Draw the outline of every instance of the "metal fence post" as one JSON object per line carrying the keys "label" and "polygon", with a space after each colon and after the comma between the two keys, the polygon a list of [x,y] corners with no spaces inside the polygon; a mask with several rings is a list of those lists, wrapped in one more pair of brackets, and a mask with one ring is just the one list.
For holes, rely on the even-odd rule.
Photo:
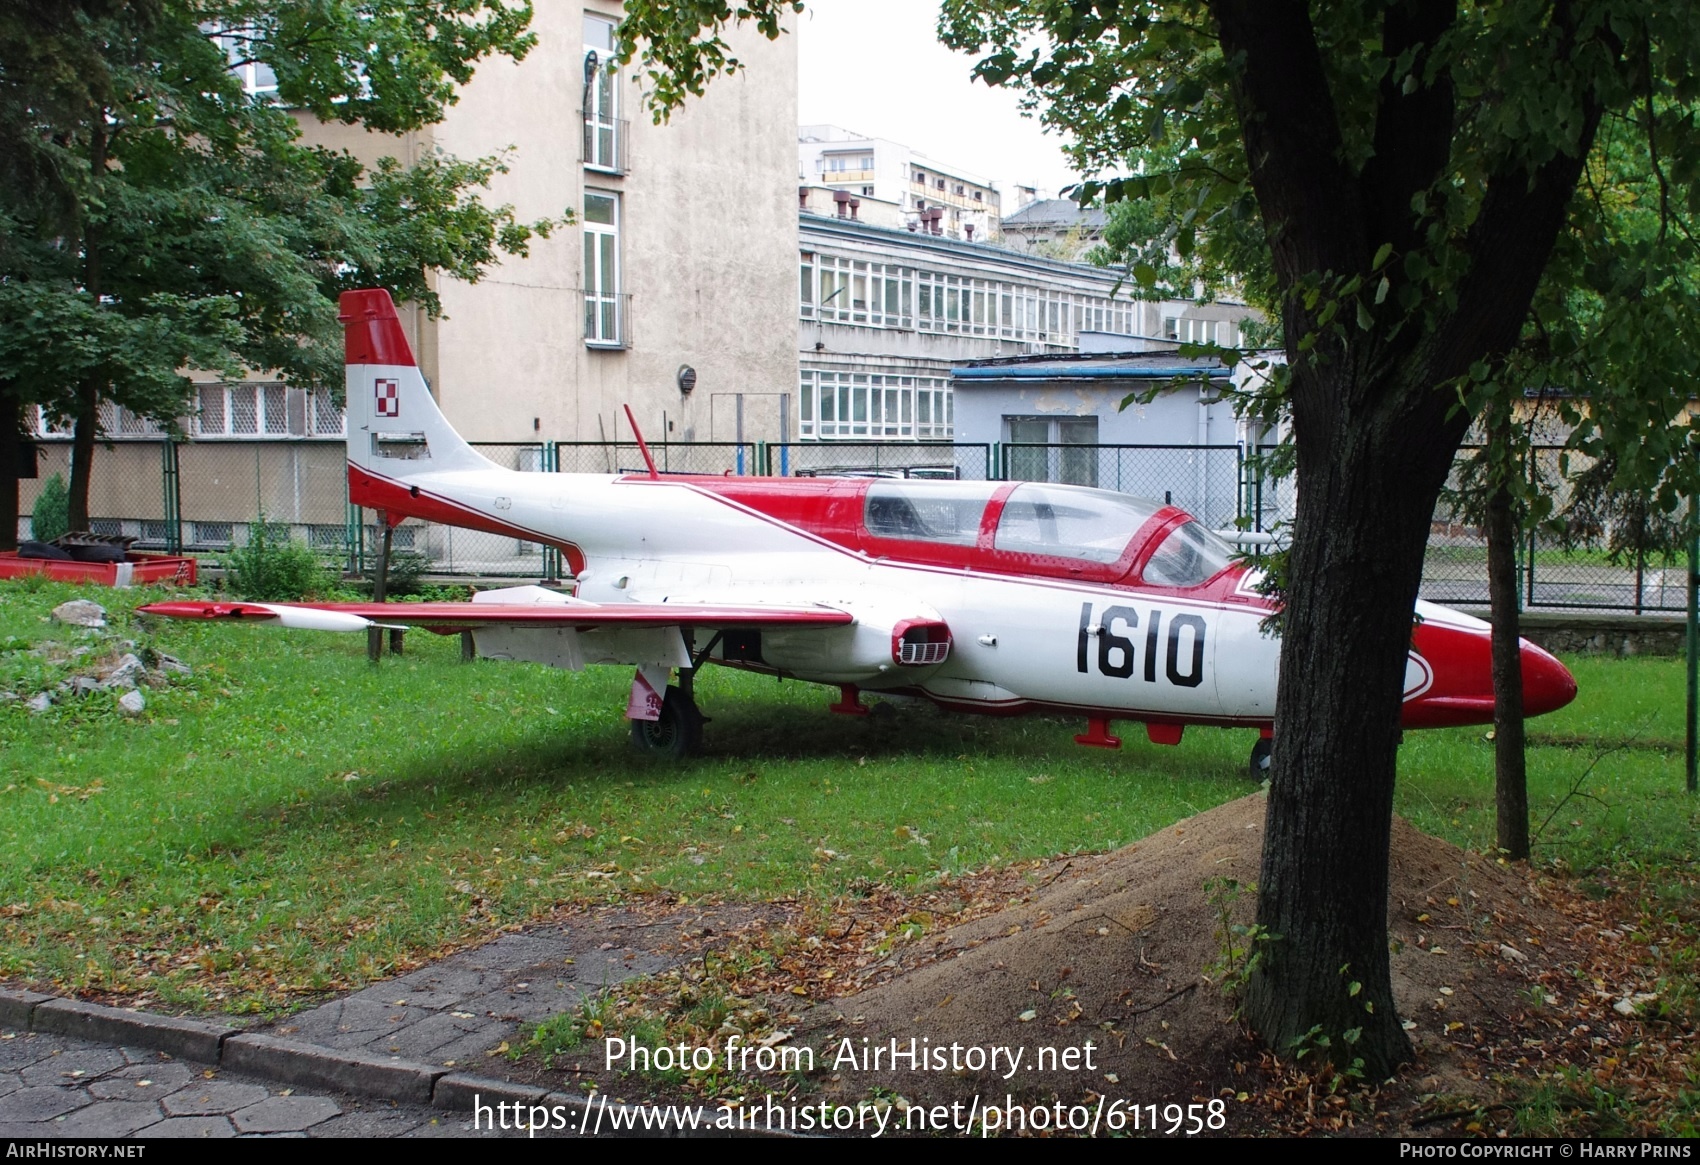
{"label": "metal fence post", "polygon": [[181,483],[179,467],[177,444],[169,435],[162,440],[162,475],[164,531],[165,548],[169,554],[180,554],[183,546],[181,515]]}
{"label": "metal fence post", "polygon": [[[557,548],[545,545],[544,550],[544,582],[557,583],[560,579],[560,555]],[[540,454],[542,472],[553,473],[558,472],[559,460],[559,450],[556,442],[545,441]]]}
{"label": "metal fence post", "polygon": [[1694,502],[1690,499],[1690,535],[1688,547],[1686,641],[1686,748],[1685,753],[1686,791],[1692,794],[1697,791],[1697,754],[1700,750],[1700,681],[1700,522],[1695,521]]}
{"label": "metal fence post", "polygon": [[760,476],[772,476],[768,469],[771,458],[771,447],[767,441],[758,441],[755,445],[755,452],[753,460],[753,474]]}

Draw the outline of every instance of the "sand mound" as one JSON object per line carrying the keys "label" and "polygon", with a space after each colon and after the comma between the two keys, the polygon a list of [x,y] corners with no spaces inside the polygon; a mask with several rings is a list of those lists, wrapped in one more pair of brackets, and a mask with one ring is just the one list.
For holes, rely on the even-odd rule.
{"label": "sand mound", "polygon": [[[814,1011],[803,1034],[831,1063],[834,1050],[921,1039],[932,1043],[1028,1048],[1021,1070],[943,1072],[841,1070],[832,1087],[847,1099],[887,1089],[914,1100],[1051,1098],[1077,1102],[1099,1093],[1141,1104],[1203,1100],[1251,1087],[1260,1051],[1236,1022],[1221,987],[1222,903],[1241,924],[1252,920],[1254,895],[1226,893],[1219,879],[1251,884],[1258,876],[1266,801],[1257,793],[1173,826],[1112,854],[1063,860],[1043,871],[1025,900],[912,945],[892,979]],[[1522,1008],[1518,996],[1540,969],[1563,957],[1564,919],[1537,899],[1521,875],[1395,821],[1391,855],[1390,923],[1395,996],[1434,1084],[1457,1042],[1477,1031],[1504,1038]],[[1092,1068],[1034,1067],[1039,1048],[1079,1047],[1093,1043]]]}

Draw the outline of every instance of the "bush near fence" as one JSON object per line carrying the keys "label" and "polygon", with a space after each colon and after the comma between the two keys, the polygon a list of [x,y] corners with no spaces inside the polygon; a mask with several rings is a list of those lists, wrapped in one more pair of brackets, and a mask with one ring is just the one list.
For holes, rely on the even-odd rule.
{"label": "bush near fence", "polygon": [[[122,438],[98,449],[89,505],[95,532],[132,536],[141,550],[178,550],[215,559],[243,546],[260,514],[317,552],[326,563],[352,573],[369,569],[382,535],[375,513],[348,506],[344,442],[333,439],[174,442],[157,438]],[[657,442],[648,448],[662,474],[825,476],[841,475],[978,480],[1039,480],[1087,485],[1171,501],[1215,528],[1275,529],[1293,517],[1293,481],[1270,477],[1262,468],[1267,448],[1248,452],[1240,446],[1185,446],[834,442]],[[1646,554],[1612,557],[1601,544],[1564,548],[1546,533],[1534,533],[1521,546],[1521,594],[1526,607],[1671,612],[1685,609],[1686,563]],[[393,549],[424,555],[433,574],[555,579],[563,572],[557,552],[513,537],[408,519],[394,530]],[[1487,605],[1486,544],[1481,531],[1451,495],[1438,506],[1425,564],[1424,597],[1447,604]],[[516,471],[611,474],[648,472],[635,442],[474,443],[496,465]],[[69,440],[42,440],[36,478],[20,482],[19,537],[28,537],[35,499],[54,473],[69,477]],[[1587,464],[1575,454],[1545,447],[1537,450],[1531,471],[1561,511],[1570,499],[1569,477]],[[1619,530],[1619,542],[1634,546],[1638,539]],[[1461,450],[1460,466],[1476,452]]]}

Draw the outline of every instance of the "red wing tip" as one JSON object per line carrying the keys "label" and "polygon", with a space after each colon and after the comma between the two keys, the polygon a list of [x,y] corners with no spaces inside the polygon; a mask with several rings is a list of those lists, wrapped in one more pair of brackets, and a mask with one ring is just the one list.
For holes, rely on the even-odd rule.
{"label": "red wing tip", "polygon": [[189,602],[162,602],[136,607],[137,613],[162,617],[185,619],[226,617],[249,618],[278,618],[277,613],[264,606],[239,603]]}

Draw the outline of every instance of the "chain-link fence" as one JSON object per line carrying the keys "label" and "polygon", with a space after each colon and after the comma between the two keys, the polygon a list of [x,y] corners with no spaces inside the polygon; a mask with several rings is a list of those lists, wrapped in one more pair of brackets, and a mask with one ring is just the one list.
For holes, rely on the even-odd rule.
{"label": "chain-link fence", "polygon": [[1244,455],[1240,445],[1182,446],[1006,443],[1001,446],[1002,479],[1040,481],[1096,487],[1165,502],[1181,507],[1212,528],[1231,527],[1243,513]]}
{"label": "chain-link fence", "polygon": [[[647,445],[659,474],[742,476],[758,474],[758,444],[751,442],[652,442]],[[620,474],[647,474],[648,468],[636,442],[553,442],[555,471],[565,473]]]}
{"label": "chain-link fence", "polygon": [[867,476],[983,480],[997,477],[992,445],[942,442],[904,443],[825,441],[819,442],[769,443],[765,448],[764,472],[769,476]]}
{"label": "chain-link fence", "polygon": [[[173,442],[153,437],[121,439],[97,446],[90,493],[91,525],[96,532],[134,537],[140,549],[187,552],[212,559],[246,542],[252,522],[277,524],[348,571],[369,570],[382,535],[374,512],[348,506],[345,445],[332,439]],[[1249,453],[1238,446],[1187,446],[819,442],[795,443],[657,443],[649,447],[659,472],[719,475],[855,476],[1052,481],[1093,486],[1172,502],[1218,530],[1242,523],[1256,532],[1273,530],[1293,516],[1294,480],[1271,473],[1269,448]],[[1687,512],[1664,513],[1648,497],[1612,490],[1607,467],[1556,447],[1542,447],[1530,459],[1531,483],[1552,501],[1551,518],[1519,543],[1519,593],[1526,607],[1675,612],[1685,609]],[[1435,515],[1425,563],[1423,597],[1445,603],[1482,607],[1488,603],[1487,548],[1469,467],[1479,450],[1465,448]],[[393,531],[392,551],[421,555],[429,573],[558,579],[562,565],[555,551],[515,537],[408,519]],[[522,472],[646,473],[641,452],[633,442],[479,443],[476,448],[498,466]],[[51,476],[69,477],[70,441],[40,440],[37,477],[20,482],[19,537],[29,537],[34,503]]]}

